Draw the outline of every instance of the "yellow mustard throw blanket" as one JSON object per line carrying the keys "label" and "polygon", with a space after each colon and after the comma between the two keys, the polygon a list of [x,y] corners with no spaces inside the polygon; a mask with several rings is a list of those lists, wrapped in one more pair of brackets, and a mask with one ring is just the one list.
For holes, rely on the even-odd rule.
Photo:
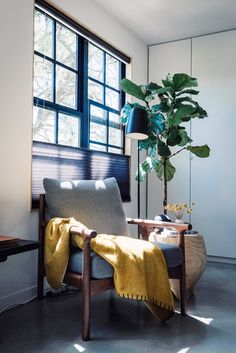
{"label": "yellow mustard throw blanket", "polygon": [[[91,240],[91,249],[102,257],[114,267],[114,283],[117,294],[122,297],[143,300],[155,316],[163,321],[167,320],[174,315],[174,305],[165,260],[161,250],[156,246],[146,241],[123,236],[118,236],[103,234],[99,234]],[[54,218],[49,221],[46,229],[45,248],[45,260],[47,279],[50,285],[55,289],[60,288],[63,284],[63,280],[67,267],[69,256],[69,244],[71,240],[73,245],[83,248],[83,239],[78,235],[72,235],[71,239],[69,233],[72,226],[82,225],[73,218]]]}

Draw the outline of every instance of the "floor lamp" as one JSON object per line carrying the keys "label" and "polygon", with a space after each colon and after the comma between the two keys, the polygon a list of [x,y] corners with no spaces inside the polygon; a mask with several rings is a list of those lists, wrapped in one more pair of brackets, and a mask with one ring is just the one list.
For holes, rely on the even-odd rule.
{"label": "floor lamp", "polygon": [[[138,175],[137,196],[137,204],[138,218],[140,218],[140,186],[139,175],[140,171],[139,169],[140,159],[139,140],[143,140],[148,138],[148,119],[147,112],[145,108],[138,107],[134,107],[130,112],[127,125],[126,126],[126,131],[125,129],[126,136],[132,139],[138,140],[138,154],[137,158],[138,166]],[[139,231],[138,233],[138,238],[139,236]]]}

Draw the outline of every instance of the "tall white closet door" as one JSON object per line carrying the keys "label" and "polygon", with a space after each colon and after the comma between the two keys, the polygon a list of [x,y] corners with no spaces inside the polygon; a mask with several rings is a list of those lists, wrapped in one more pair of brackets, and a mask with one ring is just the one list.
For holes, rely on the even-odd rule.
{"label": "tall white closet door", "polygon": [[236,228],[235,224],[236,212],[236,30],[222,33],[192,39],[192,58],[193,76],[198,78],[200,89],[199,102],[208,112],[209,118],[202,120],[195,119],[192,126],[192,134],[194,141],[200,145],[207,143],[211,149],[211,158],[201,159],[194,157],[192,164],[192,199],[197,203],[192,215],[192,223],[204,234],[208,255],[236,258]]}
{"label": "tall white closet door", "polygon": [[[174,42],[152,46],[149,49],[149,82],[155,82],[160,84],[162,79],[164,79],[168,73],[172,74],[181,72],[190,74],[191,66],[191,40],[182,40],[180,41]],[[184,151],[172,159],[171,162],[176,168],[176,173],[173,180],[168,183],[168,203],[177,202],[189,202],[189,191],[190,187],[189,178],[189,152]],[[162,204],[163,198],[163,183],[158,179],[154,172],[149,174],[148,181],[148,217],[153,218],[153,216],[164,212]]]}

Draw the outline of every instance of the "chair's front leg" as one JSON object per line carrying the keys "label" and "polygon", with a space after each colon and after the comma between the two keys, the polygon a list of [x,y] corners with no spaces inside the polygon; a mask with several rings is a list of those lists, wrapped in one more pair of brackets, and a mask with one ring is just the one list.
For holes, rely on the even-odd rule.
{"label": "chair's front leg", "polygon": [[84,241],[83,254],[83,263],[82,284],[82,339],[86,341],[90,339],[90,251],[91,253],[90,246],[90,238],[85,237]]}

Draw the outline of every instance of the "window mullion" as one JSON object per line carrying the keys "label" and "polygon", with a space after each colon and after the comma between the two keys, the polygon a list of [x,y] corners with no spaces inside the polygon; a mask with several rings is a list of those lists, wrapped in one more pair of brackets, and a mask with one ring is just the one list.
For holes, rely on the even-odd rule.
{"label": "window mullion", "polygon": [[53,102],[56,103],[56,22],[54,19],[53,24],[53,60],[54,58],[53,65]]}
{"label": "window mullion", "polygon": [[[106,107],[106,54],[107,53],[103,52],[103,83],[104,81],[103,90],[104,98],[103,102]],[[109,114],[107,110],[106,111],[106,122],[105,120],[107,130],[106,133],[106,140],[107,144],[106,149],[108,153],[109,136]]]}
{"label": "window mullion", "polygon": [[82,130],[81,139],[81,146],[87,148],[89,148],[89,138],[90,140],[89,131],[90,131],[89,126],[90,123],[89,118],[89,109],[90,109],[88,97],[88,44],[87,40],[82,40],[84,41],[81,41],[82,46],[81,47],[81,58],[82,62],[80,66],[81,91],[82,90],[83,91],[83,95],[81,95],[82,101],[81,100],[81,105],[83,108],[83,118],[81,122],[81,132]]}

